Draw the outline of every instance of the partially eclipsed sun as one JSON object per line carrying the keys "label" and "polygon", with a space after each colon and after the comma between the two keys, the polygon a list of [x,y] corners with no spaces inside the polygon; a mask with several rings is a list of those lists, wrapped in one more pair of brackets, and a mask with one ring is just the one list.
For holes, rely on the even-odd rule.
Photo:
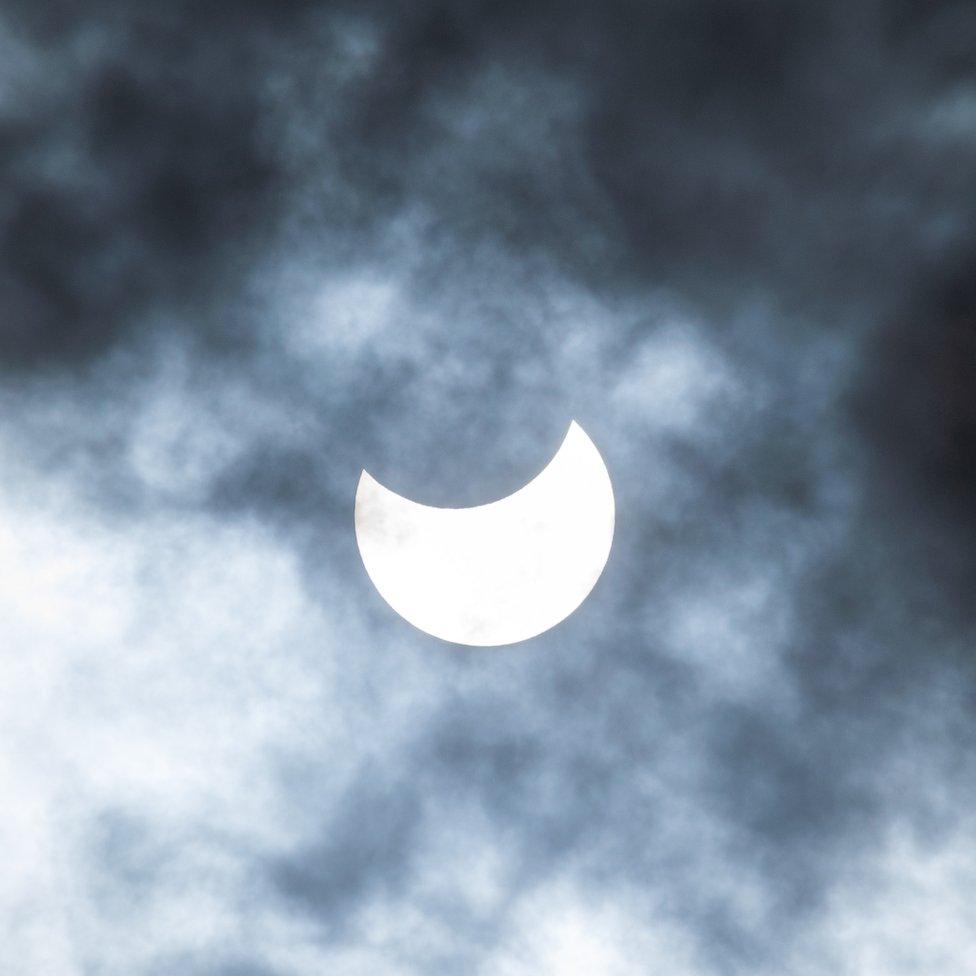
{"label": "partially eclipsed sun", "polygon": [[391,492],[363,470],[355,497],[355,530],[365,569],[380,594],[398,614],[422,631],[453,643],[480,646],[506,645],[534,637],[561,622],[583,602],[599,578],[608,559],[614,532],[615,504],[609,475],[599,452],[581,427],[573,420],[558,452],[536,478],[509,496],[489,504],[466,508],[438,508],[420,504]]}

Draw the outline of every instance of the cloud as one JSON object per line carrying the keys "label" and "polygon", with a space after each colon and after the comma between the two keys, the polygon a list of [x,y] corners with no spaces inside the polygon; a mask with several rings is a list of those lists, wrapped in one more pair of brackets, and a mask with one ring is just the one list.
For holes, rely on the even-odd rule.
{"label": "cloud", "polygon": [[[958,969],[967,947],[971,796],[973,365],[972,43],[976,21],[961,5],[707,2],[652,4],[251,4],[6,7],[0,30],[0,363],[0,537],[4,838],[5,972],[288,975],[547,972],[745,974],[904,973]],[[594,437],[614,479],[619,529],[604,578],[571,619],[529,644],[475,653],[429,640],[389,612],[363,574],[352,532],[352,494],[363,467],[400,493],[434,505],[474,505],[511,493],[544,466],[574,417]],[[909,940],[892,920],[926,920]]]}

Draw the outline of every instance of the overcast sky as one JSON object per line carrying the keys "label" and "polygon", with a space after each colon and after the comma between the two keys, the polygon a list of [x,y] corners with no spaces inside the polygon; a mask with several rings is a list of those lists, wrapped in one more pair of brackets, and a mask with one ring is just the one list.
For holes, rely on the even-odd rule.
{"label": "overcast sky", "polygon": [[[22,976],[968,976],[976,948],[976,8],[927,0],[383,3],[0,0],[0,851],[0,972]],[[604,576],[576,614],[535,640],[498,649],[450,646],[408,626],[373,590],[356,551],[352,504],[362,468],[402,495],[433,505],[479,505],[518,489],[548,461],[575,417],[605,457],[618,501],[616,539]]]}

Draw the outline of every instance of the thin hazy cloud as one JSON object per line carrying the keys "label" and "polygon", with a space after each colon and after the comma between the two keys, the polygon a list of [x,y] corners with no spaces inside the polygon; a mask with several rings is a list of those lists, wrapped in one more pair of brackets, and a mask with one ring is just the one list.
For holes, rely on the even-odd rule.
{"label": "thin hazy cloud", "polygon": [[[143,2],[0,2],[0,557],[0,971],[11,976],[404,976],[408,974],[739,976],[963,976],[973,967],[976,629],[976,13],[968,3],[657,0],[651,3]],[[410,627],[382,601],[363,570],[352,522],[359,472],[422,504],[460,507],[494,501],[531,480],[551,457],[574,417],[598,445],[615,487],[617,535],[605,572],[576,614],[532,641],[496,649],[450,646]]]}

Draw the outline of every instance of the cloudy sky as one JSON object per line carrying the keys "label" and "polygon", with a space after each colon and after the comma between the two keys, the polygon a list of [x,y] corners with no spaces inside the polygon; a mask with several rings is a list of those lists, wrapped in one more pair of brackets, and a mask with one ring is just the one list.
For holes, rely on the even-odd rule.
{"label": "cloudy sky", "polygon": [[[0,1],[0,931],[0,971],[11,976],[631,976],[967,976],[976,952],[976,86],[976,9],[928,0],[652,0],[648,2],[220,2]],[[575,417],[605,457],[617,495],[617,536],[605,573],[580,611],[536,640],[495,650],[448,645],[411,628],[386,606],[365,577],[352,530],[354,490],[363,467],[399,493],[432,505],[478,505],[516,490],[549,459]]]}

